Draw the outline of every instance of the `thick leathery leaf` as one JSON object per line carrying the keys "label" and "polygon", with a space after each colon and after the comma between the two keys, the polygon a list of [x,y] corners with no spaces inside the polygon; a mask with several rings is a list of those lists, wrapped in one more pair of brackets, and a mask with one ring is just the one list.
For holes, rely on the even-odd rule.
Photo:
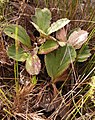
{"label": "thick leathery leaf", "polygon": [[78,62],[83,62],[87,60],[89,56],[90,58],[91,55],[90,50],[88,45],[84,45],[83,47],[79,52],[77,59]]}
{"label": "thick leathery leaf", "polygon": [[26,61],[26,68],[27,72],[31,75],[38,75],[40,71],[41,67],[41,63],[39,58],[36,54],[32,55],[30,54]]}
{"label": "thick leathery leaf", "polygon": [[69,37],[68,41],[66,41],[76,49],[80,49],[83,44],[87,41],[88,32],[80,29],[78,31],[74,31]]}
{"label": "thick leathery leaf", "polygon": [[59,46],[57,42],[53,40],[48,40],[40,46],[39,50],[39,54],[46,54],[58,48]]}
{"label": "thick leathery leaf", "polygon": [[44,36],[48,36],[47,35],[43,30],[41,30],[39,26],[33,22],[31,22],[33,26],[37,29],[38,32]]}
{"label": "thick leathery leaf", "polygon": [[60,76],[65,70],[69,67],[70,63],[74,61],[76,57],[76,52],[74,48],[72,46],[68,45],[69,46],[66,45],[62,47],[61,47],[54,51],[50,53],[45,55],[45,61],[46,67],[48,74],[53,80]]}
{"label": "thick leathery leaf", "polygon": [[71,21],[69,19],[65,18],[61,19],[60,19],[55,22],[52,24],[50,24],[52,25],[48,28],[47,33],[49,36],[50,34],[59,30],[69,23]]}
{"label": "thick leathery leaf", "polygon": [[17,61],[22,61],[23,62],[27,59],[28,55],[29,54],[25,53],[23,49],[19,47],[17,51],[17,52],[16,54],[16,49],[15,45],[13,45],[9,47],[7,53],[9,57]]}
{"label": "thick leathery leaf", "polygon": [[31,47],[31,42],[29,37],[26,31],[22,26],[14,24],[12,24],[8,25],[6,28],[5,26],[4,33],[6,34],[10,37],[14,39],[16,39],[20,41],[22,43],[28,47]]}
{"label": "thick leathery leaf", "polygon": [[[46,33],[47,29],[50,27],[51,13],[49,9],[45,8],[44,9],[36,8],[35,14],[35,18],[33,15],[33,19],[32,19],[34,23],[38,26],[39,26],[39,29],[40,29],[44,32]],[[33,24],[33,23],[32,22],[32,24]],[[41,31],[39,31],[39,32],[40,32]]]}

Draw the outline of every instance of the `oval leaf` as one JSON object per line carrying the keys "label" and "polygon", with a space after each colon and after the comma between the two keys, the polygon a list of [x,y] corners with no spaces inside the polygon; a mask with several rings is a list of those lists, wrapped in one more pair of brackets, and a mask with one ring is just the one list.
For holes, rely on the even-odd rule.
{"label": "oval leaf", "polygon": [[84,45],[82,49],[79,51],[78,56],[77,58],[78,62],[83,62],[87,60],[89,56],[90,58],[91,55],[90,50],[88,45]]}
{"label": "oval leaf", "polygon": [[39,51],[38,53],[41,54],[46,54],[58,48],[59,46],[57,42],[53,40],[48,40],[40,46]]}
{"label": "oval leaf", "polygon": [[9,47],[7,53],[9,57],[17,61],[22,61],[23,62],[27,59],[28,55],[29,54],[25,53],[23,49],[19,47],[17,52],[16,54],[16,50],[15,45],[13,45]]}
{"label": "oval leaf", "polygon": [[31,75],[38,75],[40,71],[41,67],[41,63],[39,58],[35,53],[33,56],[31,55],[30,54],[26,61],[26,68],[27,72]]}
{"label": "oval leaf", "polygon": [[29,37],[26,31],[22,26],[14,24],[12,24],[8,25],[4,30],[4,33],[10,37],[14,39],[17,39],[18,40],[25,45],[29,47],[31,47],[31,42]]}
{"label": "oval leaf", "polygon": [[61,19],[57,21],[52,24],[50,24],[52,25],[48,28],[47,33],[49,36],[50,34],[59,30],[69,23],[71,21],[69,19],[65,18],[63,19]]}
{"label": "oval leaf", "polygon": [[58,49],[50,53],[45,55],[45,61],[46,67],[48,74],[53,80],[60,76],[65,70],[69,67],[70,63],[74,61],[76,57],[76,53],[75,49],[71,46],[64,45],[66,46],[61,47]]}
{"label": "oval leaf", "polygon": [[87,41],[88,32],[83,30],[78,29],[80,30],[76,31],[75,31],[69,36],[68,43],[74,47],[76,49],[80,49],[83,44]]}
{"label": "oval leaf", "polygon": [[[35,24],[32,23],[34,26],[39,32],[42,32],[43,31],[45,33],[47,32],[47,30],[50,27],[51,13],[50,10],[46,8],[43,9],[40,9],[40,8],[36,8],[36,11],[35,11],[35,16],[34,15],[32,19]],[[37,27],[37,26],[39,26]],[[36,24],[36,25],[35,25]],[[39,29],[38,28],[39,28]]]}

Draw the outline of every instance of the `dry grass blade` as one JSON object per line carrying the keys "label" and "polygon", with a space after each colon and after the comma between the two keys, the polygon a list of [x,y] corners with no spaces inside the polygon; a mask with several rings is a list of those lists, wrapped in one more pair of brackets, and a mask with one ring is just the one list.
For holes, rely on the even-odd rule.
{"label": "dry grass blade", "polygon": [[14,114],[24,119],[25,120],[28,118],[28,120],[49,120],[51,119],[42,118],[39,114],[35,113],[28,114],[26,118],[26,114],[20,113],[16,113]]}
{"label": "dry grass blade", "polygon": [[25,102],[25,100],[31,91],[33,90],[34,86],[35,85],[29,84],[31,85],[24,86],[15,97],[14,100],[14,108],[15,112],[19,112],[23,111],[23,108],[22,107]]}

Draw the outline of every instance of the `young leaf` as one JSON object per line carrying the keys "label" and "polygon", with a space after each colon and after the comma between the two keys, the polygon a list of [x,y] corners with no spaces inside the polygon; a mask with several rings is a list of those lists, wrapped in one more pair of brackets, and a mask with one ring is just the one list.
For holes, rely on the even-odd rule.
{"label": "young leaf", "polygon": [[52,25],[48,28],[47,33],[49,36],[50,34],[59,30],[69,23],[71,21],[69,19],[65,18],[64,19],[60,19],[52,24],[50,24]]}
{"label": "young leaf", "polygon": [[62,28],[58,31],[56,33],[56,37],[59,41],[64,42],[66,42],[67,32],[64,27]]}
{"label": "young leaf", "polygon": [[71,46],[67,45],[69,46],[66,45],[62,47],[61,47],[58,49],[50,53],[45,55],[45,61],[46,67],[48,74],[52,79],[53,80],[60,76],[65,70],[69,67],[70,63],[74,61],[76,57],[76,53],[75,49]]}
{"label": "young leaf", "polygon": [[83,44],[87,41],[88,32],[83,30],[78,29],[80,30],[76,31],[74,31],[69,37],[68,41],[66,41],[76,49],[80,49]]}
{"label": "young leaf", "polygon": [[90,50],[88,45],[84,45],[82,49],[80,50],[77,58],[78,62],[83,62],[87,60],[89,56],[90,58],[91,55]]}
{"label": "young leaf", "polygon": [[27,59],[28,55],[29,54],[25,53],[23,49],[19,47],[17,52],[16,54],[16,49],[15,45],[13,45],[9,47],[7,53],[9,57],[17,61],[19,61],[23,62]]}
{"label": "young leaf", "polygon": [[27,59],[26,62],[26,68],[27,72],[31,75],[38,75],[40,71],[41,67],[41,63],[39,58],[36,54],[32,55],[30,54]]}
{"label": "young leaf", "polygon": [[[34,27],[36,27],[36,29],[38,30],[37,27],[33,23],[34,22],[39,27],[39,30],[42,30],[45,34],[47,30],[50,27],[51,13],[50,10],[46,8],[43,9],[40,9],[40,8],[36,8],[36,11],[35,11],[35,16],[33,16],[33,18],[32,18],[33,21],[32,23],[34,25]],[[39,31],[39,32],[41,32]]]}
{"label": "young leaf", "polygon": [[57,42],[53,40],[48,40],[40,46],[39,50],[39,54],[46,54],[58,48],[59,46]]}
{"label": "young leaf", "polygon": [[[29,37],[25,30],[22,26],[14,24],[12,24],[8,25],[4,30],[4,33],[8,35],[10,37],[14,39],[16,39],[20,41],[22,43],[28,47],[31,47],[31,42]],[[16,34],[17,32],[17,36]]]}

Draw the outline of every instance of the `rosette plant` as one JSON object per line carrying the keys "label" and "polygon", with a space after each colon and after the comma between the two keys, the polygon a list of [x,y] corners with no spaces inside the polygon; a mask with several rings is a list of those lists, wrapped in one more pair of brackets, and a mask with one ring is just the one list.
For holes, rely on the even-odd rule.
{"label": "rosette plant", "polygon": [[[46,69],[48,74],[51,78],[52,81],[55,81],[59,76],[63,74],[64,71],[68,68],[70,64],[74,62],[77,57],[77,61],[82,62],[86,60],[90,55],[90,51],[86,42],[87,41],[88,33],[89,32],[79,29],[78,30],[73,32],[68,36],[65,27],[68,23],[69,25],[70,20],[66,18],[59,19],[59,20],[51,24],[51,13],[49,9],[45,8],[44,9],[36,8],[35,14],[36,15],[32,16],[32,24],[40,34],[40,35],[37,39],[40,45],[35,47],[34,48],[31,44],[31,41],[25,29],[19,25],[14,24],[10,24],[4,29],[4,33],[8,35],[10,37],[16,40],[18,44],[18,46],[15,45],[9,46],[8,51],[8,53],[7,51],[9,57],[17,61],[21,61],[22,62],[26,61],[26,65],[25,65],[27,72],[31,75],[38,75],[41,69],[41,63],[39,58],[37,54],[43,54],[45,55],[44,58]],[[55,33],[56,31],[56,37],[54,37],[53,38],[52,33]],[[80,51],[79,49],[82,47],[82,48]],[[85,44],[85,45],[82,44],[86,43]]]}

